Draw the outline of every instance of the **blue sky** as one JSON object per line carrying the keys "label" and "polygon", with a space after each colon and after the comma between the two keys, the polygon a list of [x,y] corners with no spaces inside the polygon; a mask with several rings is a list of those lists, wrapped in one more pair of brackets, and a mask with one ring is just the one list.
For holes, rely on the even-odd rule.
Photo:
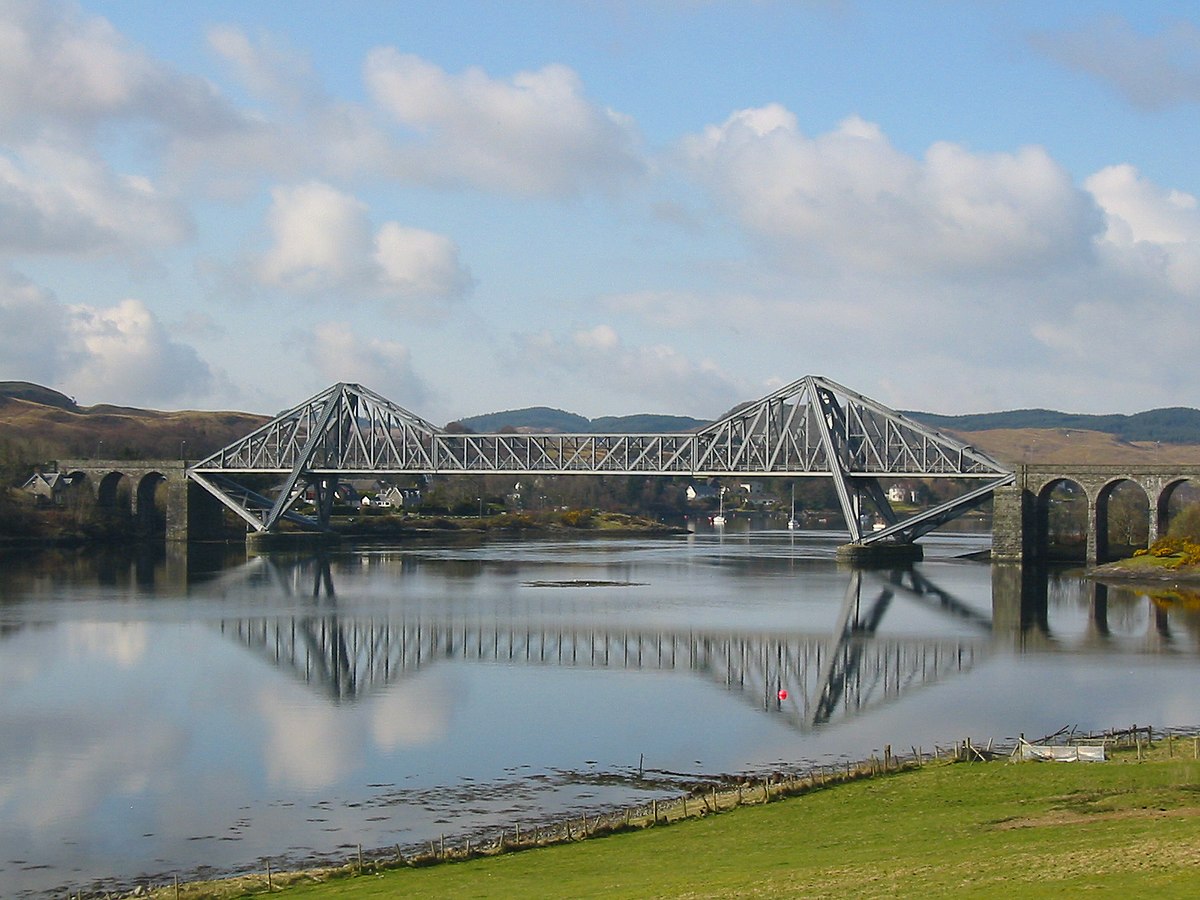
{"label": "blue sky", "polygon": [[822,374],[895,407],[950,413],[1042,406],[1086,413],[1200,405],[1200,207],[1200,17],[1193,2],[736,2],[673,0],[552,2],[163,3],[0,0],[0,380],[36,380],[90,403],[279,411],[337,381],[358,381],[433,421],[531,405],[554,405],[590,416],[657,412],[709,417],[807,374]]}

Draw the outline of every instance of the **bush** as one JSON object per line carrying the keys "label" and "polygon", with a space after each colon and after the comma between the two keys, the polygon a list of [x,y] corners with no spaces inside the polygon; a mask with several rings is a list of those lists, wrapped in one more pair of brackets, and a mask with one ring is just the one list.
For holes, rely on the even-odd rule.
{"label": "bush", "polygon": [[1184,566],[1195,566],[1200,565],[1200,542],[1189,538],[1169,535],[1155,542],[1149,549],[1149,553],[1159,559],[1169,560],[1168,565],[1173,568]]}
{"label": "bush", "polygon": [[573,509],[564,512],[562,515],[562,520],[565,525],[572,528],[587,528],[591,527],[593,523],[592,510]]}
{"label": "bush", "polygon": [[1187,539],[1200,544],[1200,504],[1193,504],[1186,507],[1171,521],[1168,534],[1172,538]]}

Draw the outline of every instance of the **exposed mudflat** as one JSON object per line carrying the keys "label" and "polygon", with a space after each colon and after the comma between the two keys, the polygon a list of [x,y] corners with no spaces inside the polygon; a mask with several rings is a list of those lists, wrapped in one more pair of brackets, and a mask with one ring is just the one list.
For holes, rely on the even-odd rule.
{"label": "exposed mudflat", "polygon": [[602,580],[580,579],[570,580],[543,580],[522,582],[522,586],[533,587],[563,587],[567,588],[578,587],[618,587],[645,586],[645,582]]}

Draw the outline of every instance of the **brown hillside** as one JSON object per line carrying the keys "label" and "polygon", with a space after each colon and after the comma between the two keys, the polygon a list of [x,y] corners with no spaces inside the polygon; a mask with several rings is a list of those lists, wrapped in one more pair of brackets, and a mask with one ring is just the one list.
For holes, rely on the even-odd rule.
{"label": "brown hillside", "polygon": [[952,432],[955,437],[988,453],[1001,462],[1012,464],[1027,462],[1151,465],[1164,464],[1200,464],[1200,446],[1193,445],[1122,441],[1107,433],[1072,429],[996,429],[976,432]]}
{"label": "brown hillside", "polygon": [[60,458],[101,456],[113,458],[202,458],[262,425],[270,417],[236,412],[180,411],[170,412],[104,406],[86,407],[73,411],[13,397],[0,397],[0,451],[10,460],[17,458],[31,464]]}

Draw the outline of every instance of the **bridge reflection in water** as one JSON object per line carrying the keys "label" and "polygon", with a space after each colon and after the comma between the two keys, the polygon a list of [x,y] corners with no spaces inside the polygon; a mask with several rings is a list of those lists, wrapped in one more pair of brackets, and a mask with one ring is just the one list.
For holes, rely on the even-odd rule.
{"label": "bridge reflection in water", "polygon": [[[1014,565],[993,565],[992,570],[994,622],[998,639],[1006,640],[1017,652],[1094,652],[1136,654],[1195,654],[1200,648],[1200,603],[1188,609],[1179,601],[1187,594],[1169,583],[1156,588],[1113,586],[1092,579],[1086,580],[1084,596],[1074,598],[1062,595],[1063,582],[1048,578],[1044,569]],[[1061,633],[1052,628],[1049,619],[1049,609],[1073,602],[1086,604],[1086,623],[1082,630]],[[1119,596],[1118,613],[1124,620],[1129,618],[1131,594],[1143,605],[1148,616],[1133,627],[1114,628],[1111,621],[1113,614],[1112,599]]]}
{"label": "bridge reflection in water", "polygon": [[[793,730],[804,731],[893,702],[909,691],[968,670],[989,652],[991,621],[910,569],[883,574],[852,571],[833,633],[740,632],[715,629],[648,629],[576,624],[512,623],[467,616],[435,619],[409,614],[366,617],[339,612],[329,560],[315,558],[287,563],[266,556],[250,561],[238,574],[258,581],[267,577],[289,596],[311,595],[312,613],[225,619],[221,631],[336,702],[353,702],[436,663],[448,660],[513,664],[692,673],[783,719]],[[977,635],[967,638],[879,638],[876,632],[896,597],[908,598],[965,623]]]}
{"label": "bridge reflection in water", "polygon": [[[692,673],[802,732],[854,717],[900,700],[905,694],[968,671],[997,650],[1025,652],[1056,651],[1170,652],[1177,644],[1166,609],[1146,599],[1152,611],[1144,636],[1114,635],[1108,625],[1108,587],[1092,582],[1088,588],[1089,623],[1083,634],[1055,635],[1048,625],[1048,580],[1043,573],[1016,567],[993,566],[993,610],[989,618],[911,568],[886,572],[850,571],[835,628],[823,634],[709,629],[627,628],[578,623],[506,622],[470,614],[431,617],[410,612],[375,616],[339,611],[329,559],[317,557],[286,561],[263,555],[220,577],[224,580],[272,581],[284,595],[311,603],[311,613],[224,619],[220,631],[337,703],[352,703],[441,661],[455,661]],[[967,637],[878,637],[877,632],[896,599],[932,610]]]}

